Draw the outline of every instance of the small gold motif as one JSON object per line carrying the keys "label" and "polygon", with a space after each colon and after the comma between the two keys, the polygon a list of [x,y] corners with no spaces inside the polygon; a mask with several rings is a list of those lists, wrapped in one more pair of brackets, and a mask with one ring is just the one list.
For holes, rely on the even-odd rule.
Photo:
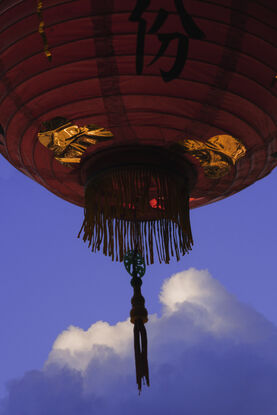
{"label": "small gold motif", "polygon": [[38,31],[41,36],[43,42],[44,48],[44,52],[48,60],[51,61],[52,57],[52,55],[49,49],[47,38],[45,32],[45,24],[43,18],[42,10],[43,6],[42,0],[37,0],[37,14],[40,21]]}
{"label": "small gold motif", "polygon": [[205,142],[189,139],[184,140],[183,145],[186,151],[196,157],[200,162],[204,170],[204,173],[207,177],[216,179],[225,176],[231,169],[231,168],[240,158],[245,156],[246,152],[246,148],[240,141],[233,137],[228,135],[218,135],[211,138]]}
{"label": "small gold motif", "polygon": [[94,125],[88,125],[80,127],[61,117],[57,117],[47,122],[43,123],[41,130],[38,134],[38,138],[41,144],[53,151],[55,159],[66,166],[73,168],[80,163],[82,156],[89,146],[94,145],[101,141],[112,138],[113,134],[109,131],[103,128],[100,128]]}

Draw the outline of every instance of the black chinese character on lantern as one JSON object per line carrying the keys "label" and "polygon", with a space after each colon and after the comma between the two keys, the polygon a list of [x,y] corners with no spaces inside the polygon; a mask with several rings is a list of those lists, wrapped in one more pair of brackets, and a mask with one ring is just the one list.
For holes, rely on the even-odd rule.
{"label": "black chinese character on lantern", "polygon": [[138,75],[143,72],[144,62],[144,52],[145,38],[147,34],[156,35],[161,43],[160,49],[157,54],[149,64],[151,65],[164,55],[168,47],[173,40],[178,40],[178,45],[177,52],[174,64],[169,71],[160,70],[162,77],[165,82],[171,81],[179,76],[183,69],[187,59],[189,43],[189,39],[196,39],[200,40],[206,37],[205,35],[184,8],[183,0],[174,0],[175,6],[186,34],[176,32],[163,34],[158,32],[167,19],[170,13],[164,9],[160,9],[156,18],[153,24],[149,30],[147,30],[147,23],[143,17],[143,14],[150,5],[151,0],[137,0],[137,4],[130,17],[129,20],[134,22],[138,22],[137,45],[136,52],[136,71]]}

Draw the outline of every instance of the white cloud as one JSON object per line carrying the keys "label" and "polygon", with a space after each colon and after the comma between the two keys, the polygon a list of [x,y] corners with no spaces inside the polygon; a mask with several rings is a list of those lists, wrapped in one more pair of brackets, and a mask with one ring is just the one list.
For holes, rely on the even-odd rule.
{"label": "white cloud", "polygon": [[83,371],[86,370],[92,359],[103,359],[105,355],[103,352],[103,347],[113,351],[117,355],[121,357],[126,356],[130,351],[132,339],[132,328],[129,319],[124,322],[119,322],[114,326],[109,325],[107,322],[99,321],[94,324],[86,331],[80,328],[72,326],[59,335],[54,344],[48,360],[45,365],[50,364],[66,365],[70,368]]}
{"label": "white cloud", "polygon": [[189,308],[194,314],[191,318],[194,324],[200,327],[202,331],[212,332],[214,335],[231,337],[237,341],[242,340],[248,342],[255,341],[271,334],[272,326],[270,323],[266,323],[265,319],[248,306],[238,302],[235,297],[228,293],[222,285],[209,274],[208,270],[197,270],[192,268],[187,271],[181,272],[166,280],[163,285],[160,296],[160,300],[164,306],[164,317],[168,315],[177,313],[180,310],[185,307],[184,311],[185,315],[189,315]]}
{"label": "white cloud", "polygon": [[43,415],[47,413],[54,415],[86,415],[91,414],[104,415],[112,413],[155,414],[163,415],[168,413],[198,415],[206,414],[221,415],[276,415],[277,411],[277,329],[253,309],[239,302],[231,295],[206,271],[191,269],[173,276],[164,283],[160,296],[164,309],[161,317],[151,316],[147,325],[149,342],[149,358],[151,386],[143,390],[142,396],[138,398],[135,383],[132,340],[132,325],[127,320],[113,326],[101,321],[94,324],[87,330],[71,326],[57,337],[43,370],[26,374],[22,380],[13,382],[10,386],[10,391],[0,410],[0,415]]}
{"label": "white cloud", "polygon": [[197,270],[192,268],[187,271],[181,272],[173,276],[165,281],[161,289],[160,300],[164,305],[167,312],[176,312],[179,306],[186,302],[192,303],[204,307],[210,312],[214,305],[212,304],[225,301],[230,296],[220,284],[215,280],[211,276],[207,270]]}

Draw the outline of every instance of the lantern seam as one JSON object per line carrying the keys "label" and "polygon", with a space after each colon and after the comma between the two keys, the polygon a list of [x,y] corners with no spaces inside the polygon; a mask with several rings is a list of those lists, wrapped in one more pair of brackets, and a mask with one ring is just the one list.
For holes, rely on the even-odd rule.
{"label": "lantern seam", "polygon": [[[237,114],[229,110],[219,107],[211,104],[207,104],[207,107],[211,108],[215,108],[224,113],[231,114],[236,118],[240,120],[247,125],[263,140],[261,134],[257,128],[250,124],[249,121],[242,118]],[[10,123],[10,119],[14,118],[14,117],[17,112],[21,112],[21,109],[29,105],[33,101],[38,99],[44,95],[47,95],[47,91],[42,94],[36,95],[26,102],[22,103],[21,107],[17,107],[15,112],[11,116],[9,120],[6,125],[6,129],[7,131]],[[71,103],[81,102],[92,99],[92,97],[85,97],[87,98],[71,101],[67,101],[62,104],[64,105],[59,105],[51,108],[50,112],[51,112],[59,108],[65,107]],[[171,98],[177,101],[180,101],[178,100],[199,103],[201,102],[195,99],[189,98],[184,99],[180,97],[173,97]],[[125,94],[125,96],[153,96],[162,97],[162,95],[157,95],[153,94],[149,95],[145,94]],[[152,110],[147,110],[143,109],[141,110],[137,108],[137,109],[127,112],[147,112],[156,113]],[[32,111],[28,109],[32,115],[33,119],[32,121],[37,121],[45,114],[40,114],[35,117],[33,116]],[[177,117],[184,117],[180,114],[174,114],[166,111],[167,114],[173,115]],[[257,109],[258,107],[262,113],[266,113],[262,108],[257,105]],[[237,96],[243,100],[243,97],[234,93],[235,96]],[[60,88],[54,88],[49,91],[54,91]],[[110,126],[110,129],[117,127],[115,126]],[[100,112],[98,115],[106,113]],[[276,121],[272,119],[274,125]],[[101,97],[97,97],[94,99],[98,99]],[[272,118],[269,115],[270,120]],[[246,98],[245,100],[249,102]]]}
{"label": "lantern seam", "polygon": [[[276,43],[271,43],[263,38],[257,36],[250,32],[243,30],[232,25],[230,25],[220,23],[228,28],[236,28],[236,30],[245,33],[266,43],[276,49]],[[37,31],[34,31],[23,37],[22,37],[10,44],[6,49],[0,50],[0,54],[4,53],[9,49],[13,47],[18,44],[22,43],[26,38],[31,37],[37,34]],[[228,44],[228,49],[236,51],[243,55],[251,57],[257,61],[263,64],[272,70],[270,64],[266,63],[261,59],[258,58],[254,55],[247,54],[245,51],[231,47]],[[56,48],[83,40],[88,39],[92,39],[88,37],[89,38],[80,38],[76,41],[69,41],[50,45],[52,51]],[[211,40],[205,39],[205,44],[221,46],[222,48],[226,47],[226,44],[218,42]],[[125,36],[136,35],[132,31],[131,33],[113,33],[113,35],[121,36]],[[31,56],[39,55],[44,52],[40,48],[35,54]],[[50,25],[46,27],[49,29],[56,25]],[[171,55],[163,55],[166,57],[171,57]],[[82,19],[70,19],[76,21]],[[104,36],[102,36],[94,36],[100,38]],[[29,56],[23,59],[25,60],[29,58]],[[129,56],[136,56],[135,54],[133,55],[126,55]],[[89,19],[87,15],[85,18]],[[68,22],[69,21],[65,21],[61,23]],[[216,23],[220,22],[215,21]],[[84,17],[81,18],[84,19]]]}
{"label": "lantern seam", "polygon": [[[266,91],[275,98],[276,96],[271,87],[267,88],[264,84],[262,84],[258,81],[250,77],[247,77],[245,73],[239,72],[236,71],[236,74],[251,81],[259,86]],[[63,65],[59,65],[52,68],[51,70],[54,71],[63,67],[73,65],[76,63],[94,60],[96,60],[96,56],[92,59],[90,58],[86,58],[79,60],[72,61]],[[50,71],[46,68],[45,70],[38,72],[18,83],[14,85],[14,89],[19,87],[33,78],[41,75]],[[213,85],[206,82],[198,81],[190,78],[180,77],[177,81],[185,81],[194,82],[200,84],[211,86]],[[212,67],[216,67],[218,65],[207,62],[203,60],[195,59],[190,59],[187,61],[194,62],[201,62],[207,65]],[[24,59],[17,64],[14,65],[3,74],[6,76],[10,73],[9,72],[25,61]],[[141,76],[142,78],[159,77],[159,74],[142,74]],[[90,77],[82,80],[81,82],[90,79],[95,80],[99,78],[95,75],[94,77]],[[0,105],[4,101],[8,94],[2,95],[0,101]],[[130,74],[126,74],[122,75],[122,78],[126,76],[127,77],[134,76],[131,72]],[[125,57],[130,57],[134,55],[119,55]],[[79,81],[74,81],[70,83],[79,82]],[[1,58],[0,61],[0,65],[3,66],[1,63]],[[67,84],[59,84],[63,86]],[[4,80],[1,82],[5,84]],[[273,71],[272,67],[270,71]],[[54,87],[50,90],[55,89]],[[37,55],[32,55],[32,57]],[[261,62],[262,66],[264,64]]]}
{"label": "lantern seam", "polygon": [[[223,8],[227,10],[232,12],[236,12],[239,14],[248,16],[250,15],[251,19],[255,20],[265,26],[268,26],[276,31],[276,27],[272,25],[267,22],[266,23],[262,20],[259,19],[255,16],[253,14],[249,14],[243,11],[238,8],[236,8],[213,2],[204,0],[200,0],[206,4],[211,4],[218,8]],[[4,32],[6,29],[11,27],[18,23],[26,18],[31,17],[36,15],[36,12],[33,12],[14,22],[10,25],[5,27],[0,33]],[[277,10],[267,7],[262,3],[255,0],[251,0],[252,2],[257,4],[262,7],[266,10],[277,14]],[[201,19],[209,20],[221,23],[223,22],[213,19],[209,19],[199,15],[191,14],[194,18]],[[76,0],[72,0],[70,1],[66,1],[58,4],[58,6],[62,6],[76,2]],[[117,15],[130,14],[130,10],[122,11],[114,13]],[[24,2],[18,3],[7,10],[3,13],[0,12],[0,18],[9,10],[15,7]],[[69,21],[75,19],[70,19],[66,20],[58,21],[51,25],[47,26],[48,28],[61,22]],[[56,7],[57,5],[51,6],[45,6],[43,10],[48,10]],[[95,16],[104,16],[110,13],[100,13]],[[150,9],[147,13],[156,13],[156,10]],[[173,12],[171,13],[177,15],[177,12]],[[85,17],[89,17],[86,14]],[[83,16],[80,17],[83,18]]]}

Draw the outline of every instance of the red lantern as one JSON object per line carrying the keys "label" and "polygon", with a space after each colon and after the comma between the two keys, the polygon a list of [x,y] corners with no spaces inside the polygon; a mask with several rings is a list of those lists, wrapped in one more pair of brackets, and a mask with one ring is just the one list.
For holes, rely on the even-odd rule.
{"label": "red lantern", "polygon": [[[101,250],[114,259],[122,260],[129,250],[136,256],[140,252],[147,262],[153,263],[155,247],[160,261],[169,262],[171,255],[178,258],[191,248],[192,240],[189,223],[188,204],[194,208],[222,199],[239,191],[270,173],[277,163],[276,95],[277,87],[276,25],[277,9],[275,0],[254,1],[216,0],[209,2],[201,0],[141,0],[128,2],[121,0],[82,0],[66,2],[60,0],[26,1],[2,0],[0,6],[0,93],[1,153],[18,169],[60,197],[79,206],[85,206],[84,239],[88,241],[93,251]],[[138,320],[145,321],[145,310],[141,304],[141,295],[137,287]]]}

